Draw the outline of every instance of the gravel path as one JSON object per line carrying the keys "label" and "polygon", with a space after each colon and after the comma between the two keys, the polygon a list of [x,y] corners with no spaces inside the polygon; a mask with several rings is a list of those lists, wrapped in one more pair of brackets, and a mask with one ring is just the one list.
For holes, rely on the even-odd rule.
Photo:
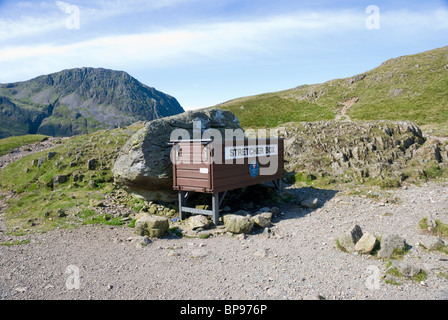
{"label": "gravel path", "polygon": [[55,146],[57,141],[63,140],[68,138],[55,138],[51,137],[43,141],[32,144],[29,144],[15,149],[10,153],[6,155],[0,156],[0,170],[5,167],[9,164],[16,161],[25,156],[52,148]]}
{"label": "gravel path", "polygon": [[[225,234],[206,239],[166,237],[154,240],[145,247],[127,239],[135,236],[129,227],[86,226],[75,230],[56,230],[43,234],[32,234],[25,237],[31,240],[29,244],[0,247],[0,299],[197,299],[233,299],[296,300],[313,298],[319,295],[327,299],[448,299],[448,280],[438,275],[440,271],[448,273],[448,256],[438,252],[428,252],[416,245],[423,233],[418,228],[418,222],[429,214],[448,223],[448,183],[394,190],[391,197],[400,199],[398,204],[379,202],[368,197],[348,196],[332,191],[306,188],[294,190],[300,197],[314,196],[320,199],[317,209],[302,209],[295,205],[286,205],[280,208],[283,214],[273,219],[272,236],[268,238],[260,229],[245,237]],[[381,280],[375,289],[368,285],[377,270],[382,277],[386,269],[385,262],[375,258],[345,253],[336,248],[335,239],[356,222],[364,231],[375,234],[398,233],[413,247],[404,258],[424,268],[429,276],[422,284],[407,280],[400,286],[388,284]],[[0,232],[0,243],[9,237]]]}

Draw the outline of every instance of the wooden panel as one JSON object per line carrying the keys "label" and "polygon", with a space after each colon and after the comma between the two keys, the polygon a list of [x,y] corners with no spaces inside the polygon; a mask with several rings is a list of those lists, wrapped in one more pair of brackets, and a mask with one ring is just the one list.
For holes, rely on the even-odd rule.
{"label": "wooden panel", "polygon": [[208,167],[204,167],[200,169],[204,169],[207,169],[207,173],[201,173],[199,169],[191,170],[177,170],[177,172],[176,173],[178,178],[190,178],[201,179],[205,179],[209,180],[210,174],[209,176],[209,171]]}
{"label": "wooden panel", "polygon": [[210,183],[208,179],[195,179],[189,178],[187,179],[178,177],[177,180],[178,186],[188,186],[204,188],[210,188]]}

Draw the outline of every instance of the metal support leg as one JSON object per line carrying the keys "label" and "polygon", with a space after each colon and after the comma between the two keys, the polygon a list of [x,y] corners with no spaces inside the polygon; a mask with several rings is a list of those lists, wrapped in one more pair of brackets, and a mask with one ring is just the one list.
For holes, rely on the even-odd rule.
{"label": "metal support leg", "polygon": [[185,204],[184,197],[184,193],[183,191],[179,191],[178,194],[179,212],[179,219],[182,221],[184,218],[183,214],[183,210],[182,209]]}
{"label": "metal support leg", "polygon": [[214,193],[212,196],[212,205],[213,219],[213,223],[217,226],[219,222],[219,193]]}

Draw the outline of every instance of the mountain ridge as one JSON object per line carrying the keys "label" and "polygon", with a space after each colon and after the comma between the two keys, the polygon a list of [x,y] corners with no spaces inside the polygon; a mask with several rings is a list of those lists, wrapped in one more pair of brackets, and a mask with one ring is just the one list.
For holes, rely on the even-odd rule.
{"label": "mountain ridge", "polygon": [[281,91],[266,93],[233,99],[214,106],[233,112],[239,119],[243,127],[275,127],[288,122],[306,122],[326,120],[343,120],[348,117],[354,120],[407,120],[415,122],[420,125],[431,124],[439,124],[448,122],[448,46],[415,54],[403,56],[387,60],[377,67],[368,71],[346,78],[329,80],[323,83],[299,86]]}
{"label": "mountain ridge", "polygon": [[4,115],[0,121],[0,139],[9,136],[38,133],[53,136],[69,136],[88,133],[98,130],[115,128],[121,126],[127,126],[138,121],[149,121],[167,116],[183,113],[183,109],[175,98],[142,83],[125,72],[101,68],[90,68],[84,67],[64,70],[55,73],[39,76],[26,81],[4,84],[0,84],[0,114]]}

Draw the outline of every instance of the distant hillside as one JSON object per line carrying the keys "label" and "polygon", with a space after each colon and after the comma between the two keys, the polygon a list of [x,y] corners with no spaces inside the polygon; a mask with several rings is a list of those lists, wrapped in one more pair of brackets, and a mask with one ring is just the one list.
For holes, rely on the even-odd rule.
{"label": "distant hillside", "polygon": [[289,90],[236,99],[218,105],[219,108],[229,110],[235,114],[243,127],[274,127],[287,122],[313,121],[351,118],[353,120],[410,120],[420,125],[429,124],[440,124],[448,122],[448,46],[414,55],[399,57],[385,62],[380,66],[370,71],[349,78],[332,80],[322,84],[300,86]]}
{"label": "distant hillside", "polygon": [[12,136],[38,133],[51,136],[69,136],[88,133],[101,129],[107,129],[130,125],[137,121],[148,121],[185,112],[176,99],[141,83],[125,72],[109,70],[100,68],[80,68],[67,70],[52,74],[38,77],[28,81],[6,84],[0,84],[0,138]]}

